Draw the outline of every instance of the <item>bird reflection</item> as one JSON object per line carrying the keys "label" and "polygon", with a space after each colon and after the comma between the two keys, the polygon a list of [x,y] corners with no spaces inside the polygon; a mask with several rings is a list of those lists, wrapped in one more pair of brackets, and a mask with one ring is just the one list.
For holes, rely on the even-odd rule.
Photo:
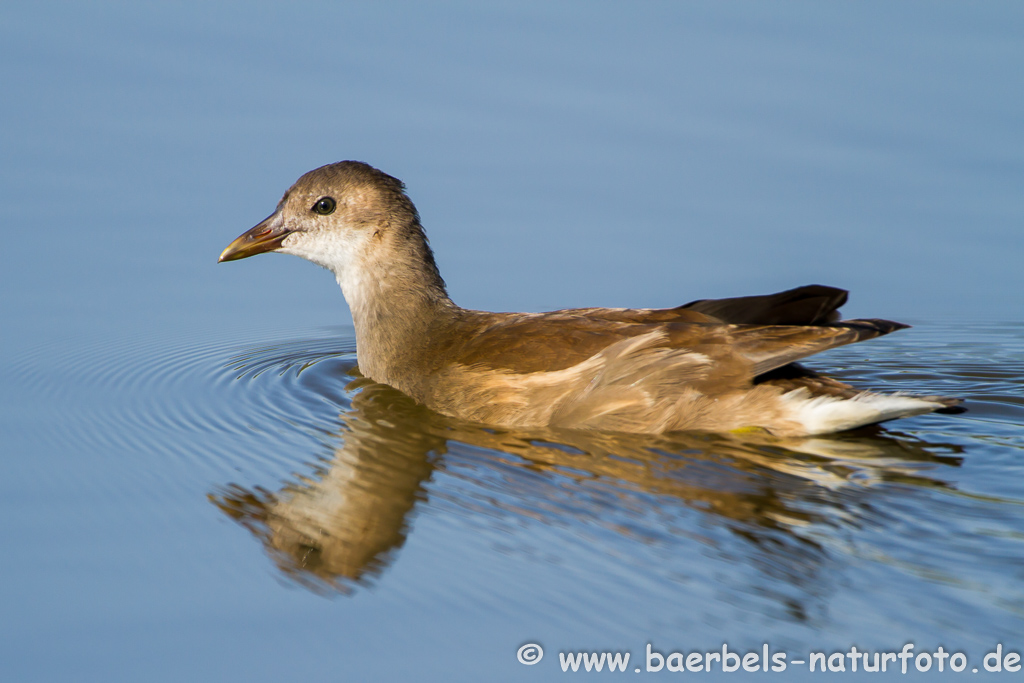
{"label": "bird reflection", "polygon": [[680,518],[695,511],[711,516],[753,548],[758,569],[788,583],[807,584],[827,561],[827,552],[808,530],[819,524],[860,524],[869,515],[873,485],[885,482],[921,487],[947,487],[930,473],[937,465],[958,466],[960,449],[956,445],[931,443],[876,427],[825,438],[783,440],[758,432],[735,435],[683,434],[655,436],[574,431],[493,429],[433,413],[394,389],[361,377],[353,366],[348,392],[355,392],[350,407],[328,433],[334,454],[319,461],[309,476],[287,483],[278,492],[230,484],[209,496],[222,511],[253,532],[285,576],[318,592],[349,592],[357,585],[371,583],[392,561],[405,540],[414,508],[429,495],[427,483],[438,469],[469,483],[455,492],[445,491],[445,498],[473,512],[485,507],[491,516],[521,518],[668,544],[689,543],[693,525],[679,523]]}

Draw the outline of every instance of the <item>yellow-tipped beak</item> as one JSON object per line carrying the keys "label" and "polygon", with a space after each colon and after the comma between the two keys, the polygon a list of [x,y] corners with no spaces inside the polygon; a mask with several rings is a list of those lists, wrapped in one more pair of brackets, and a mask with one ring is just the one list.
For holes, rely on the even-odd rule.
{"label": "yellow-tipped beak", "polygon": [[280,247],[282,242],[292,231],[284,226],[283,221],[279,215],[275,213],[232,241],[220,255],[218,262],[223,262],[242,259],[257,254],[276,250]]}

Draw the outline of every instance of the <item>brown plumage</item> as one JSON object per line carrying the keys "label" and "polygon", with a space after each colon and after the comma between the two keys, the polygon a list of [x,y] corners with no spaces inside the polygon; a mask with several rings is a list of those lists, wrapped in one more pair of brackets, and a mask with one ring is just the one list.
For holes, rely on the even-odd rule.
{"label": "brown plumage", "polygon": [[414,207],[400,181],[360,162],[340,162],[307,173],[286,193],[274,214],[234,241],[219,258],[224,262],[271,250],[299,255],[334,272],[353,313],[360,369],[367,377],[396,387],[432,409],[453,416],[491,424],[526,427],[549,426],[641,432],[684,430],[725,431],[755,427],[786,437],[825,433],[904,416],[958,408],[955,398],[872,395],[803,368],[794,362],[828,349],[883,335],[907,326],[879,319],[840,321],[837,309],[847,300],[846,291],[814,284],[771,295],[696,301],[671,309],[578,309],[539,313],[494,313],[462,309],[450,301]]}

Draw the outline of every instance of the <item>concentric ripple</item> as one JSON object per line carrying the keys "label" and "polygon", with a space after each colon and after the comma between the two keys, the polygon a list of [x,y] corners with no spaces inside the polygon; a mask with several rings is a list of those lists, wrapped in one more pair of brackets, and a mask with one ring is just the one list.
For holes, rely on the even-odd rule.
{"label": "concentric ripple", "polygon": [[[260,464],[294,466],[294,432],[315,433],[344,410],[349,400],[344,388],[353,378],[349,373],[355,368],[354,339],[349,328],[303,338],[277,338],[266,336],[256,344],[231,338],[187,337],[172,339],[142,336],[63,348],[59,343],[39,349],[12,366],[13,381],[25,387],[25,394],[47,406],[55,420],[43,436],[55,446],[153,454],[179,460],[179,464],[220,470],[248,468]],[[254,438],[260,442],[260,448],[246,447]],[[267,448],[276,442],[281,448]]]}
{"label": "concentric ripple", "polygon": [[[156,476],[192,496],[209,494],[217,507],[254,533],[280,571],[303,585],[337,588],[385,575],[409,532],[413,511],[426,506],[459,533],[558,562],[566,548],[594,554],[619,583],[677,588],[681,571],[693,582],[686,599],[703,601],[709,615],[725,602],[765,614],[783,615],[791,606],[823,620],[829,596],[845,581],[871,599],[881,597],[870,572],[898,585],[919,587],[922,579],[951,611],[982,617],[997,609],[1003,629],[1024,595],[1007,579],[1023,559],[1020,479],[1024,406],[1024,326],[994,325],[967,329],[935,326],[821,355],[811,365],[867,389],[962,396],[972,411],[962,416],[928,415],[896,422],[885,428],[798,442],[706,435],[639,436],[546,430],[518,431],[467,424],[432,413],[402,394],[358,376],[351,328],[293,335],[267,334],[116,340],[91,344],[53,344],[9,366],[12,380],[50,416],[43,436],[59,449],[107,459],[129,480]],[[874,612],[897,621],[905,605],[874,600]],[[843,568],[852,562],[869,571],[849,576]],[[999,587],[998,598],[979,590],[975,584]],[[548,539],[544,548],[531,547],[533,537]],[[483,595],[488,585],[465,586]]]}
{"label": "concentric ripple", "polygon": [[[294,448],[296,435],[319,435],[336,424],[338,414],[349,409],[352,393],[345,388],[355,377],[354,337],[351,328],[339,328],[304,336],[264,335],[155,337],[142,335],[87,344],[60,342],[41,348],[8,367],[27,397],[45,404],[54,418],[44,437],[54,442],[173,452],[187,458],[211,461],[236,458],[280,460],[273,448],[259,447],[243,455],[235,450],[239,440],[258,438],[265,447],[267,441]],[[1024,424],[1024,326],[1005,324],[997,325],[932,327],[928,336],[912,331],[873,343],[839,349],[812,361],[812,365],[865,388],[965,396],[972,411],[957,421],[943,421],[948,430],[969,431],[971,423],[986,420]],[[195,444],[205,439],[236,439],[233,446],[195,450]],[[930,424],[931,416],[894,423],[901,427]]]}

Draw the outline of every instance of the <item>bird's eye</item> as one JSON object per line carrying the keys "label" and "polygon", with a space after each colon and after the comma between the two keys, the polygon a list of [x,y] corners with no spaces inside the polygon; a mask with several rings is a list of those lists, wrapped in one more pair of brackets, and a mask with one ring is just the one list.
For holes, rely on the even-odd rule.
{"label": "bird's eye", "polygon": [[328,215],[334,212],[336,207],[336,202],[332,197],[326,196],[321,198],[313,205],[312,210],[321,215]]}

